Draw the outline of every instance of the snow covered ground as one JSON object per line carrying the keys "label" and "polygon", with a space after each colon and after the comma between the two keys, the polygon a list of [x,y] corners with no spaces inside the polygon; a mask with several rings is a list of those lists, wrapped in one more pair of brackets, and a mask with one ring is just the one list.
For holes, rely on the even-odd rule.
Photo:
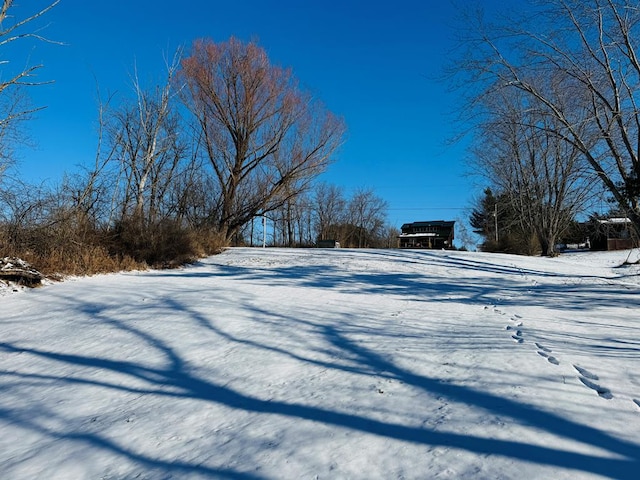
{"label": "snow covered ground", "polygon": [[624,261],[628,252],[566,255],[552,259],[458,252],[413,251],[248,249],[232,249],[182,270],[138,272],[83,278],[0,296],[0,478],[5,479],[157,479],[180,478],[277,479],[513,478],[524,479],[640,478],[640,266],[615,267]]}

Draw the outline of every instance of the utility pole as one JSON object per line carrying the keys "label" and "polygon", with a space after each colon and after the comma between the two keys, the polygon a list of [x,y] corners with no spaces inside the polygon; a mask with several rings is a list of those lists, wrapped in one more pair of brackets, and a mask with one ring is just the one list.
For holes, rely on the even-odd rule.
{"label": "utility pole", "polygon": [[263,248],[266,248],[266,215],[263,215]]}
{"label": "utility pole", "polygon": [[498,241],[498,222],[497,207],[497,203],[495,203],[494,206],[494,215],[493,213],[495,224],[495,238],[496,244]]}

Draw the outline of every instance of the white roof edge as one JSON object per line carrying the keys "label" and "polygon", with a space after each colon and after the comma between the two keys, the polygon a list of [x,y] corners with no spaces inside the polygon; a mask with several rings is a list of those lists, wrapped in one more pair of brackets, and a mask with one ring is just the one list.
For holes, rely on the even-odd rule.
{"label": "white roof edge", "polygon": [[428,232],[426,233],[404,234],[400,234],[397,238],[416,237],[433,237],[437,236],[436,233]]}
{"label": "white roof edge", "polygon": [[628,218],[623,218],[621,217],[619,218],[599,219],[598,222],[602,224],[608,224],[631,223],[631,220]]}

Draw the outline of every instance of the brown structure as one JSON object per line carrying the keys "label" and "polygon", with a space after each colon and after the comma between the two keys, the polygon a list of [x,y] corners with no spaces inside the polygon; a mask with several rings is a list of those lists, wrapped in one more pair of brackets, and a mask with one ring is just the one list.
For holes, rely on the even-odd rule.
{"label": "brown structure", "polygon": [[592,250],[621,250],[630,249],[638,246],[638,241],[633,234],[633,228],[631,220],[627,218],[608,218],[606,219],[600,219],[596,220],[596,229],[589,237],[590,245]]}
{"label": "brown structure", "polygon": [[401,233],[398,238],[400,248],[448,249],[453,249],[454,231],[454,221],[447,221],[440,220],[436,221],[423,221],[404,224],[401,228]]}

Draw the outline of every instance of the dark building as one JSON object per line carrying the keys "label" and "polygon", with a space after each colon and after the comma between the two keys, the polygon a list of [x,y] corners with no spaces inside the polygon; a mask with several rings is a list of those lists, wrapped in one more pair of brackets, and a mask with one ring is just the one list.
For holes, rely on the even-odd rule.
{"label": "dark building", "polygon": [[447,221],[440,220],[436,221],[425,221],[409,223],[402,225],[401,230],[401,234],[399,237],[399,248],[406,248],[445,249],[453,249],[454,231],[454,221]]}
{"label": "dark building", "polygon": [[317,248],[340,248],[340,244],[338,241],[331,239],[327,240],[318,240],[316,244]]}
{"label": "dark building", "polygon": [[627,218],[607,218],[605,219],[598,219],[592,222],[592,228],[589,236],[590,246],[592,250],[621,250],[630,249],[638,246],[638,242],[633,233],[633,228],[631,220]]}

